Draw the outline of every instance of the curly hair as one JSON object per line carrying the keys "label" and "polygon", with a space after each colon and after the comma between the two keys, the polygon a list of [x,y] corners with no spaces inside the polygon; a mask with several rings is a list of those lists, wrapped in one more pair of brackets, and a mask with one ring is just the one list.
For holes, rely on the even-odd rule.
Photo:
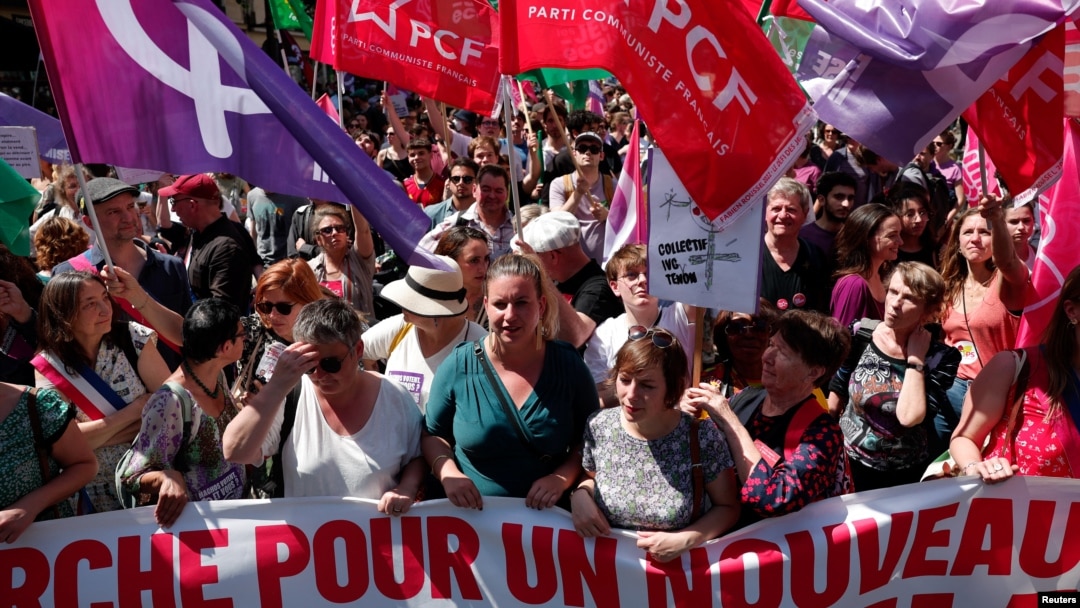
{"label": "curly hair", "polygon": [[74,220],[58,216],[53,216],[44,222],[38,229],[34,237],[34,248],[36,252],[38,268],[44,271],[50,270],[58,264],[84,252],[89,246],[89,236],[83,228]]}

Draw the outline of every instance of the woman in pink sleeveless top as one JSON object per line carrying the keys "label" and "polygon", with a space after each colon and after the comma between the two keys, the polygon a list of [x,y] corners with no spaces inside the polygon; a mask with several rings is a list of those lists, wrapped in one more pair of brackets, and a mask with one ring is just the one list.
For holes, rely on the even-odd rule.
{"label": "woman in pink sleeveless top", "polygon": [[[1060,298],[1045,332],[1042,345],[1018,351],[1001,352],[988,362],[971,386],[960,423],[952,439],[950,450],[963,475],[979,474],[987,483],[995,483],[1016,474],[1074,478],[1080,473],[1080,433],[1077,428],[1077,418],[1080,414],[1080,379],[1076,371],[1080,350],[1080,266],[1069,274],[1063,286]],[[979,449],[989,435],[989,442],[984,450]]]}

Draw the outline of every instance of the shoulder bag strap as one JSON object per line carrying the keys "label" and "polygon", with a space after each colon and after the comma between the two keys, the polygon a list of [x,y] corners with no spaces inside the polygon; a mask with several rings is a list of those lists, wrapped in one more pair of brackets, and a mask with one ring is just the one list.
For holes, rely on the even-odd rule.
{"label": "shoulder bag strap", "polygon": [[484,371],[492,390],[503,409],[505,415],[511,422],[514,427],[519,439],[526,448],[543,461],[551,460],[551,456],[543,453],[536,449],[529,441],[518,419],[500,388],[493,369],[485,354],[482,339],[474,340],[474,353],[478,360],[481,367]]}
{"label": "shoulder bag strap", "polygon": [[190,395],[182,386],[175,382],[169,382],[164,385],[169,388],[177,397],[180,401],[182,418],[182,434],[180,446],[176,456],[173,462],[173,469],[184,474],[189,471],[190,467],[188,460],[187,453],[191,437],[191,432],[193,424],[192,415],[193,403]]}
{"label": "shoulder bag strap", "polygon": [[[41,421],[36,401],[38,388],[28,388],[27,393],[27,411],[32,430],[35,451],[38,457],[42,486],[46,485],[51,479],[51,473],[48,460],[51,447],[46,445]],[[60,515],[58,505],[54,503],[51,508],[53,517],[58,519]]]}
{"label": "shoulder bag strap", "polygon": [[690,438],[690,452],[692,472],[693,488],[693,499],[691,517],[691,522],[696,521],[701,514],[704,502],[704,474],[701,461],[700,448],[700,439],[699,435],[700,419],[694,416],[691,423]]}

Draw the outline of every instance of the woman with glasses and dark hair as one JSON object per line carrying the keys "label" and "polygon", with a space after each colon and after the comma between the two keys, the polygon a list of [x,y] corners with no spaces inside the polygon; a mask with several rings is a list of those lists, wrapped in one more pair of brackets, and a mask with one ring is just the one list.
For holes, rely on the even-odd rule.
{"label": "woman with glasses and dark hair", "polygon": [[794,512],[813,502],[852,491],[842,432],[837,423],[812,393],[821,381],[832,376],[847,354],[850,342],[849,332],[834,319],[815,312],[795,310],[787,312],[777,320],[763,357],[762,376],[764,391],[755,396],[759,403],[740,416],[734,411],[743,407],[739,402],[749,391],[738,394],[730,403],[714,386],[703,384],[687,389],[681,406],[695,414],[704,409],[727,438],[741,483],[742,514],[740,528],[761,519]]}
{"label": "woman with glasses and dark hair", "polygon": [[619,350],[609,379],[619,406],[601,410],[591,415],[584,435],[583,476],[571,496],[574,527],[584,538],[609,534],[611,527],[639,530],[638,545],[659,561],[666,562],[733,527],[739,516],[739,496],[733,461],[725,439],[716,426],[681,411],[677,405],[687,384],[687,358],[679,341],[667,330],[637,326],[630,330],[629,339]]}
{"label": "woman with glasses and dark hair", "polygon": [[336,205],[322,205],[315,209],[310,220],[312,233],[322,251],[308,262],[320,285],[351,304],[369,318],[374,318],[373,280],[375,269],[375,251],[371,228],[367,221],[354,206],[350,205],[348,210]]}
{"label": "woman with glasses and dark hair", "polygon": [[465,508],[482,509],[484,496],[510,496],[524,499],[527,507],[541,509],[554,506],[581,474],[581,442],[587,417],[598,407],[598,396],[587,368],[571,344],[551,340],[558,330],[557,291],[535,256],[509,253],[498,258],[489,269],[484,296],[491,332],[481,339],[459,345],[436,371],[426,410],[426,431],[423,441],[424,455],[452,504]]}
{"label": "woman with glasses and dark hair", "polygon": [[761,298],[758,312],[753,315],[746,313],[720,310],[713,327],[713,340],[717,353],[715,365],[703,371],[702,382],[711,383],[725,397],[729,399],[744,389],[761,387],[762,356],[766,348],[772,328],[780,313],[768,300]]}
{"label": "woman with glasses and dark hair", "polygon": [[[363,370],[360,364],[364,354],[362,322],[356,311],[340,299],[329,298],[306,305],[297,317],[293,330],[295,342],[280,355],[273,376],[258,394],[250,397],[224,436],[224,456],[232,462],[257,465],[280,450],[283,468],[284,497],[344,496],[379,500],[379,511],[393,515],[405,514],[416,498],[426,468],[420,456],[421,413],[409,392],[396,382],[377,373]],[[298,381],[302,387],[293,419],[288,419],[281,402]]]}
{"label": "woman with glasses and dark hair", "polygon": [[959,351],[940,342],[940,326],[934,325],[944,312],[945,284],[939,273],[929,266],[916,262],[899,263],[888,281],[884,319],[874,327],[859,327],[850,354],[830,383],[829,410],[840,421],[856,487],[861,491],[918,482],[930,461],[947,448],[946,443],[937,441],[933,431],[933,421],[936,411],[949,407],[946,392],[952,385],[960,359]]}
{"label": "woman with glasses and dark hair", "polygon": [[222,435],[240,409],[225,385],[224,367],[234,364],[242,354],[246,335],[238,308],[223,299],[209,298],[195,302],[183,320],[182,364],[151,397],[143,410],[141,428],[127,456],[126,466],[120,466],[116,472],[118,482],[133,498],[136,505],[155,504],[155,520],[161,527],[170,527],[179,516],[188,501],[241,499],[245,484],[245,467],[226,461],[222,453]]}

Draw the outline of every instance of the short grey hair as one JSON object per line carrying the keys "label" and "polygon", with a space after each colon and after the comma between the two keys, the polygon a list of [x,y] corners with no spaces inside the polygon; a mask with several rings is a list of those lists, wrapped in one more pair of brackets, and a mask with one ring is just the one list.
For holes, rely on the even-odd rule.
{"label": "short grey hair", "polygon": [[293,334],[295,341],[319,345],[324,345],[339,342],[351,348],[360,342],[364,327],[360,316],[351,304],[339,298],[327,298],[304,305],[294,323]]}
{"label": "short grey hair", "polygon": [[805,214],[809,214],[811,203],[811,196],[809,190],[806,185],[794,179],[787,177],[783,177],[768,191],[767,200],[771,201],[774,197],[781,196],[785,198],[798,199]]}

